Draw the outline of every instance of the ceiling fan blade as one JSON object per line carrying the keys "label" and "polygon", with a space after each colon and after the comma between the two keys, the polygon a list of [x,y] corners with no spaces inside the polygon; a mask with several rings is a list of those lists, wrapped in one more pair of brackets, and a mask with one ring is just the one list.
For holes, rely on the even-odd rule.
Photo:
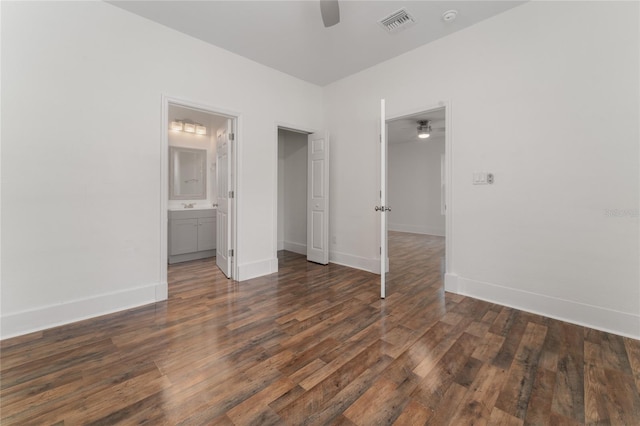
{"label": "ceiling fan blade", "polygon": [[320,5],[321,13],[323,21],[325,27],[330,27],[339,23],[340,21],[340,15],[339,4],[338,0],[320,0]]}

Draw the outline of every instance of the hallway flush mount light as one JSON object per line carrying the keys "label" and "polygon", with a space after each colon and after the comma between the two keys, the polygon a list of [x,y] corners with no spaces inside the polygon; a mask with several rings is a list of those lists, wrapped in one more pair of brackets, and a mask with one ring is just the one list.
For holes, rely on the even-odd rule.
{"label": "hallway flush mount light", "polygon": [[182,131],[190,133],[194,133],[200,135],[207,135],[207,128],[199,123],[192,122],[189,120],[173,120],[170,125],[170,129],[174,131]]}
{"label": "hallway flush mount light", "polygon": [[417,127],[418,135],[419,139],[424,139],[429,138],[431,130],[431,126],[428,120],[422,120],[418,122],[419,126]]}

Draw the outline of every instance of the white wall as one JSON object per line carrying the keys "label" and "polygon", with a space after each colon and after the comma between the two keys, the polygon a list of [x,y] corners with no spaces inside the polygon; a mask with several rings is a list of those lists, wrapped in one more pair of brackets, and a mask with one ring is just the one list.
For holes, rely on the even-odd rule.
{"label": "white wall", "polygon": [[273,225],[276,145],[271,135],[276,122],[296,123],[307,128],[323,128],[321,89],[102,2],[2,2],[2,281],[1,296],[2,338],[161,299],[166,293],[166,282],[161,282],[161,272],[167,265],[160,259],[161,199],[161,98],[162,94],[241,113],[240,142],[239,212],[238,261],[242,278],[268,273],[278,266],[273,256],[275,231]]}
{"label": "white wall", "polygon": [[425,140],[395,143],[388,143],[388,203],[392,210],[388,215],[388,229],[392,231],[398,231],[443,236],[445,235],[445,217],[441,211],[441,157],[445,152],[445,140],[443,136]]}
{"label": "white wall", "polygon": [[281,179],[281,190],[278,195],[279,201],[279,211],[278,215],[279,227],[279,234],[282,238],[279,242],[279,248],[306,255],[307,247],[307,135],[300,133],[279,129],[278,133],[280,165],[279,172]]}
{"label": "white wall", "polygon": [[[333,84],[325,88],[325,116],[332,135],[332,164],[331,209],[332,233],[339,236],[332,252],[346,253],[362,265],[375,265],[378,256],[377,219],[377,143],[380,98],[386,98],[389,117],[424,110],[442,100],[450,102],[451,121],[446,123],[452,138],[452,233],[447,236],[452,250],[446,284],[449,290],[640,338],[639,205],[639,14],[637,2],[531,2]],[[494,172],[495,185],[471,185],[473,171]]]}

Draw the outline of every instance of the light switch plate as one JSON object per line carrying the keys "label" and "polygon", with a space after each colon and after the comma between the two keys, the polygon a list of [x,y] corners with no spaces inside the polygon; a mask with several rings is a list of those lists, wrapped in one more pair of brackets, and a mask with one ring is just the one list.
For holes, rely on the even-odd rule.
{"label": "light switch plate", "polygon": [[475,185],[480,185],[493,184],[494,182],[494,176],[492,173],[484,172],[474,172],[473,174],[472,183]]}
{"label": "light switch plate", "polygon": [[476,185],[480,185],[487,184],[487,173],[481,172],[474,172],[473,175],[473,184]]}

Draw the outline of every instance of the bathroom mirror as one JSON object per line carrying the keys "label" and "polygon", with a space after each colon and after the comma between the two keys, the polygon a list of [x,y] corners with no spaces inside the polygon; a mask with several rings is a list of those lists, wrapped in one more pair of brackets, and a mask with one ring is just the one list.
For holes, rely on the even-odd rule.
{"label": "bathroom mirror", "polygon": [[191,200],[206,199],[206,166],[207,150],[187,148],[171,146],[169,156],[170,167],[169,182],[169,199],[174,200],[183,200],[187,199]]}

